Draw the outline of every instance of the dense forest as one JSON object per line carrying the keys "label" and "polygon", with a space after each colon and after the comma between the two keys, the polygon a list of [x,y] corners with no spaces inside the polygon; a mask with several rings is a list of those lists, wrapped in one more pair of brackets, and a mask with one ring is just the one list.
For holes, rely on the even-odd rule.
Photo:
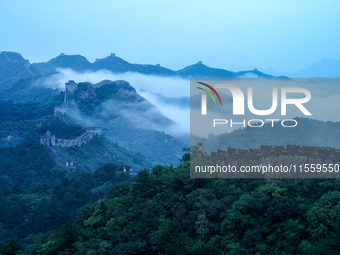
{"label": "dense forest", "polygon": [[[46,81],[58,74],[55,70],[48,73],[50,67],[67,59],[79,60],[73,63],[77,66],[81,60],[85,68],[86,62],[83,57],[61,56],[50,62],[30,68],[28,76],[24,60],[12,65],[13,71],[9,72],[9,65],[0,66],[0,251],[0,255],[25,254],[37,255],[72,254],[203,254],[253,255],[268,254],[340,254],[340,179],[190,179],[190,149],[184,147],[187,142],[161,131],[174,124],[145,99],[140,96],[130,84],[124,81],[104,81],[98,84],[78,83],[78,87],[70,97],[70,104],[65,116],[71,124],[62,123],[53,113],[54,106],[63,104],[64,94]],[[263,144],[280,145],[295,144],[325,146],[340,148],[339,122],[326,122],[298,117],[299,127],[294,130],[273,129],[267,124],[260,130],[245,128],[229,133],[203,138],[194,137],[192,143],[203,142],[206,151],[215,150],[214,145],[221,149],[258,147]],[[86,165],[94,171],[92,175],[80,167],[72,169],[58,167],[44,146],[39,143],[40,136],[48,130],[58,138],[71,139],[80,136],[88,126],[100,126],[104,134],[84,146],[57,148],[66,156],[72,159],[76,166]],[[181,72],[185,77],[191,73],[209,73],[217,71],[197,63]],[[117,165],[129,165],[135,170],[140,170],[136,176],[130,175]],[[121,63],[121,59],[111,56],[95,64]],[[143,69],[151,66],[136,66],[126,62],[124,68]],[[39,72],[38,66],[46,66],[46,72]],[[18,58],[16,53],[9,57]]]}
{"label": "dense forest", "polygon": [[[151,171],[144,169],[132,181],[119,182],[109,189],[98,201],[88,200],[86,205],[78,210],[77,215],[56,230],[40,235],[30,246],[23,248],[14,240],[1,246],[3,254],[14,254],[14,250],[19,254],[186,254],[339,254],[340,250],[339,240],[340,234],[340,181],[335,179],[192,179],[188,176],[190,163],[188,154],[183,154],[182,163],[177,167],[156,165]],[[107,165],[97,171],[102,173],[92,181],[114,180],[113,175],[104,174],[112,165]],[[59,189],[70,189],[77,186],[64,179]],[[68,199],[79,192],[74,188]],[[57,197],[62,201],[67,198]],[[58,211],[61,206],[54,206]]]}
{"label": "dense forest", "polygon": [[[0,219],[1,225],[0,238],[0,242],[4,243],[12,238],[24,245],[30,244],[40,233],[44,233],[51,230],[55,230],[68,220],[75,218],[78,209],[82,206],[89,202],[95,202],[105,194],[108,189],[118,183],[131,180],[129,174],[118,170],[115,164],[108,163],[97,169],[94,174],[90,174],[81,169],[77,169],[73,171],[65,169],[55,166],[50,156],[40,144],[31,143],[15,148],[1,148],[2,159],[17,160],[17,164],[11,164],[9,160],[1,169],[0,210]],[[20,156],[25,150],[30,152],[21,159]],[[6,150],[13,155],[18,155],[17,158],[5,154]],[[6,171],[7,175],[2,173]]]}

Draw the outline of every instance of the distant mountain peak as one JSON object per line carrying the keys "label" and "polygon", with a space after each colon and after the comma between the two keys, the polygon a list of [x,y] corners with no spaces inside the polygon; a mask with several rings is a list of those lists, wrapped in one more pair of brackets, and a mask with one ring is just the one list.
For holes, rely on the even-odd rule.
{"label": "distant mountain peak", "polygon": [[104,58],[100,59],[96,59],[94,63],[93,63],[94,65],[98,63],[99,62],[110,62],[119,63],[123,63],[127,65],[129,65],[131,64],[121,58],[116,56],[115,53],[111,53],[110,55]]}
{"label": "distant mountain peak", "polygon": [[56,56],[58,57],[53,58],[49,61],[47,62],[49,62],[59,59],[73,59],[71,58],[75,59],[80,58],[78,59],[83,59],[87,61],[88,61],[85,57],[79,54],[72,55],[68,55],[64,53],[60,53],[60,55]]}
{"label": "distant mountain peak", "polygon": [[78,54],[76,55],[67,55],[64,53],[60,53],[57,57],[53,58],[47,62],[39,63],[33,63],[33,65],[42,70],[46,72],[50,72],[50,71],[59,67],[60,68],[70,68],[76,71],[83,71],[91,69],[91,63],[83,56]]}
{"label": "distant mountain peak", "polygon": [[0,55],[0,90],[7,87],[9,85],[22,78],[32,77],[40,74],[40,70],[31,65],[28,60],[24,59],[20,53],[13,52],[7,51],[2,51]]}
{"label": "distant mountain peak", "polygon": [[104,80],[95,84],[92,85],[95,87],[100,87],[104,85],[112,83],[114,81],[109,80],[105,79],[107,80]]}
{"label": "distant mountain peak", "polygon": [[29,61],[24,59],[20,53],[7,51],[2,51],[1,54],[2,59],[6,59],[9,63],[10,62],[25,63],[26,62],[28,63]]}
{"label": "distant mountain peak", "polygon": [[335,59],[325,59],[325,58],[320,61],[311,65],[304,70],[295,73],[290,76],[294,77],[298,77],[305,78],[309,77],[326,78],[339,78],[340,76],[340,61]]}
{"label": "distant mountain peak", "polygon": [[117,73],[134,72],[148,75],[171,76],[179,76],[184,78],[197,77],[197,78],[202,77],[229,78],[240,77],[246,74],[248,76],[253,75],[257,77],[273,77],[255,69],[251,71],[235,72],[223,69],[210,67],[206,65],[201,61],[198,61],[194,64],[186,67],[180,70],[176,71],[160,66],[160,64],[153,65],[149,64],[133,64],[119,57],[114,52],[103,58],[96,59],[95,62],[91,63],[84,57],[80,55],[66,55],[62,52],[60,55],[47,62],[39,63],[34,63],[35,66],[44,71],[48,72],[52,69],[60,67],[63,68],[70,68],[76,71],[82,71],[93,70],[93,71],[105,69]]}
{"label": "distant mountain peak", "polygon": [[181,70],[177,71],[178,74],[185,77],[214,77],[219,78],[228,77],[235,77],[235,73],[233,72],[222,69],[213,68],[209,67],[202,63],[202,61],[198,61],[198,62],[192,65],[188,66]]}

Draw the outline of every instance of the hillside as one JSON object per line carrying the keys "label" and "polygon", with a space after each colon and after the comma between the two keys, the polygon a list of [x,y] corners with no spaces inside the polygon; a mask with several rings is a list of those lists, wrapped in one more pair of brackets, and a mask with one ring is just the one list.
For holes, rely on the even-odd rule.
{"label": "hillside", "polygon": [[[320,254],[320,251],[339,250],[340,224],[339,212],[340,186],[336,179],[285,180],[239,179],[194,179],[189,176],[190,154],[182,151],[188,144],[167,133],[170,128],[176,128],[175,123],[144,98],[126,81],[113,81],[105,80],[96,84],[70,81],[64,92],[54,79],[48,79],[58,71],[52,70],[56,67],[72,68],[79,71],[106,69],[116,72],[134,72],[167,76],[196,77],[210,76],[221,77],[269,77],[257,70],[237,72],[211,68],[199,62],[177,72],[155,65],[132,64],[114,55],[91,63],[79,55],[61,55],[46,63],[33,66],[45,71],[38,75],[20,73],[1,90],[0,98],[0,254],[167,254]],[[297,118],[299,125],[296,129],[282,128],[279,124],[272,129],[268,123],[260,129],[247,128],[236,130],[231,133],[201,138],[193,137],[192,144],[202,142],[206,152],[229,148],[258,148],[262,145],[283,145],[292,144],[326,146],[340,148],[340,123],[319,121],[306,118]],[[80,146],[58,147],[62,154],[70,158],[78,166],[88,165],[94,172],[90,174],[80,167],[64,168],[57,166],[44,146],[39,143],[40,136],[49,130],[58,139],[73,139],[83,135],[86,127],[101,127],[104,134]],[[189,98],[185,97],[175,99],[157,94],[152,94],[158,100],[183,107],[189,105]],[[132,170],[140,170],[134,178],[115,164],[132,166]],[[23,60],[20,55],[12,54],[10,59],[14,64]],[[55,105],[60,112],[65,111],[66,122],[59,113],[54,116]]]}
{"label": "hillside", "polygon": [[280,145],[284,146],[288,144],[304,145],[309,146],[320,146],[340,148],[340,122],[326,122],[305,118],[295,118],[299,124],[296,128],[285,128],[280,125],[275,125],[272,128],[270,123],[265,124],[262,128],[252,128],[248,127],[236,130],[230,133],[226,133],[218,135],[209,135],[209,138],[205,138],[191,137],[191,144],[193,145],[199,142],[204,144],[204,148],[207,152],[216,151],[216,149],[221,149],[225,150],[229,147],[245,149],[252,148],[258,148],[262,145]]}
{"label": "hillside", "polygon": [[337,254],[328,252],[340,249],[338,240],[340,236],[339,225],[338,202],[340,198],[340,188],[338,180],[282,180],[276,183],[259,179],[194,179],[189,177],[189,161],[175,167],[155,166],[151,172],[141,171],[132,183],[123,183],[111,188],[104,197],[94,204],[88,204],[79,210],[75,221],[69,221],[56,232],[50,232],[37,238],[33,244],[25,250],[25,254],[39,255],[46,254],[178,254],[192,255],[243,254]]}
{"label": "hillside", "polygon": [[[76,92],[69,95],[69,108],[66,115],[70,122],[87,127],[95,126],[102,127],[104,132],[110,139],[131,151],[144,155],[151,164],[172,164],[177,165],[182,152],[182,148],[188,145],[164,132],[175,123],[161,114],[159,110],[138,94],[130,84],[124,81],[104,81],[97,84],[85,83],[79,83]],[[54,74],[50,73],[40,77],[34,77],[19,80],[6,89],[7,93],[0,94],[0,99],[7,100],[0,102],[0,109],[2,113],[0,120],[1,129],[0,134],[0,146],[13,146],[32,139],[37,139],[48,130],[60,138],[67,138],[67,129],[73,126],[63,127],[63,131],[59,132],[57,127],[61,125],[56,118],[51,116],[56,105],[61,105],[65,94],[59,90],[34,85]]]}
{"label": "hillside", "polygon": [[196,63],[198,64],[191,65],[182,69],[177,72],[180,76],[185,77],[213,77],[217,78],[226,77],[231,77],[229,78],[237,77],[236,73],[222,69],[211,68],[205,65],[200,62]]}
{"label": "hillside", "polygon": [[12,146],[20,144],[25,141],[38,140],[42,134],[49,130],[60,137],[69,138],[78,136],[85,131],[81,126],[71,126],[61,123],[57,118],[52,115],[53,113],[54,105],[62,99],[64,95],[59,95],[43,102],[26,102],[0,101],[0,146]]}
{"label": "hillside", "polygon": [[44,102],[52,100],[61,93],[56,89],[47,88],[43,86],[37,86],[37,84],[51,75],[53,73],[49,73],[42,76],[27,77],[29,78],[22,78],[15,82],[9,85],[5,88],[3,88],[0,94],[0,100],[18,102],[29,102],[27,101],[36,102]]}
{"label": "hillside", "polygon": [[92,70],[99,70],[104,69],[109,70],[115,73],[134,72],[149,75],[173,76],[176,75],[176,72],[172,70],[162,67],[158,65],[154,65],[132,64],[115,55],[116,54],[111,54],[111,55],[102,59],[96,59],[96,60],[92,65]]}
{"label": "hillside", "polygon": [[79,83],[77,89],[69,97],[70,104],[66,114],[67,118],[72,122],[85,126],[100,126],[110,139],[124,147],[137,153],[143,154],[153,165],[158,164],[172,164],[177,165],[182,152],[182,148],[187,145],[173,136],[166,134],[166,130],[176,123],[163,116],[159,110],[145,99],[139,95],[133,87],[128,82],[122,81],[106,81],[98,84],[84,83]]}
{"label": "hillside", "polygon": [[69,158],[73,159],[74,165],[85,165],[89,167],[93,171],[94,171],[101,166],[106,163],[112,163],[120,165],[127,165],[132,167],[132,170],[141,170],[145,168],[151,167],[151,162],[146,159],[145,156],[140,153],[134,153],[120,146],[116,143],[109,139],[104,135],[102,137],[95,139],[90,143],[80,147],[57,147],[62,154]]}
{"label": "hillside", "polygon": [[80,55],[66,55],[62,53],[60,55],[52,59],[47,62],[41,63],[34,63],[33,66],[34,66],[41,70],[45,72],[51,72],[49,71],[58,67],[63,68],[71,68],[76,71],[85,71],[89,69],[91,69],[91,63],[84,57]]}
{"label": "hillside", "polygon": [[[2,114],[0,117],[0,147],[4,147],[20,145],[24,142],[34,141],[38,141],[41,135],[49,131],[53,134],[55,134],[57,138],[70,139],[76,138],[86,131],[81,125],[68,125],[60,122],[58,118],[52,115],[54,106],[59,100],[62,101],[63,95],[49,102],[14,103],[10,101],[0,101],[0,111]],[[146,160],[145,157],[139,154],[138,155],[124,148],[104,137],[99,139],[92,142],[94,143],[84,147],[69,148],[71,152],[75,153],[69,157],[79,165],[88,165],[93,171],[102,165],[108,162],[124,165],[131,165],[134,169],[139,170],[151,166],[150,161]]]}
{"label": "hillside", "polygon": [[40,70],[31,65],[28,60],[25,60],[19,53],[13,52],[3,51],[0,55],[0,91],[7,86],[21,78],[28,77],[32,77],[40,74]]}
{"label": "hillside", "polygon": [[25,246],[31,244],[34,239],[40,234],[57,229],[69,219],[75,218],[79,208],[89,203],[95,202],[104,195],[109,188],[121,182],[130,181],[131,177],[126,173],[119,171],[114,164],[109,163],[102,166],[95,171],[92,175],[80,169],[73,171],[55,166],[54,163],[43,146],[36,143],[26,143],[14,148],[0,148],[2,163],[0,167],[0,183],[1,187],[0,192],[0,220],[1,224],[0,239],[0,252],[3,254],[9,254],[2,250],[4,244],[14,238]]}

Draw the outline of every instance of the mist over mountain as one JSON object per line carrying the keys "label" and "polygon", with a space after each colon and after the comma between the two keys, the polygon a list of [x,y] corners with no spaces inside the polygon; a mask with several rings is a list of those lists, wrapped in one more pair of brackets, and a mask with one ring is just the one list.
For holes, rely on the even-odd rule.
{"label": "mist over mountain", "polygon": [[84,126],[100,126],[110,139],[127,148],[132,151],[142,153],[155,164],[165,163],[177,165],[181,154],[182,148],[186,146],[185,143],[170,135],[172,128],[176,128],[177,124],[165,116],[153,105],[144,98],[140,96],[132,86],[126,81],[107,81],[96,84],[86,83],[78,83],[78,87],[69,98],[70,102],[67,116],[72,122],[80,124]]}
{"label": "mist over mountain", "polygon": [[5,88],[0,89],[0,100],[6,101],[11,100],[14,102],[24,102],[31,101],[38,102],[36,101],[42,102],[50,99],[60,94],[60,90],[57,89],[56,84],[50,84],[51,79],[49,78],[57,74],[55,73],[49,73],[42,75],[31,77],[22,78],[9,85],[4,87]]}
{"label": "mist over mountain", "polygon": [[[81,227],[91,222],[93,230],[108,229],[111,235],[105,234],[109,240],[119,240],[123,243],[131,242],[120,237],[126,235],[125,230],[137,226],[136,231],[144,234],[145,230],[141,222],[158,217],[160,221],[170,226],[174,221],[174,228],[160,232],[157,222],[154,226],[153,242],[166,233],[191,231],[191,236],[195,237],[197,222],[225,222],[226,209],[221,206],[227,202],[232,209],[238,202],[238,197],[230,201],[241,188],[234,189],[237,180],[225,184],[229,187],[223,190],[219,181],[213,186],[218,189],[209,191],[212,185],[188,177],[189,154],[183,154],[183,148],[188,147],[189,114],[188,77],[273,77],[257,70],[234,72],[209,67],[200,62],[177,71],[172,70],[156,65],[145,65],[133,64],[113,55],[90,63],[85,57],[78,55],[69,56],[63,54],[45,63],[30,65],[18,53],[1,54],[3,81],[0,88],[0,196],[1,203],[0,214],[1,229],[0,239],[2,251],[14,243],[9,239],[14,238],[25,246],[35,241],[30,248],[34,255],[41,242],[42,247],[48,247],[49,240],[64,240],[65,233],[53,235],[68,219],[77,219]],[[272,129],[267,123],[260,132],[247,128],[205,138],[194,137],[196,143],[203,142],[205,151],[211,151],[216,144],[221,148],[234,147],[241,148],[258,147],[263,144],[284,145],[288,143],[327,146],[340,148],[339,122],[325,122],[303,118],[299,120],[300,126],[294,130],[285,130],[279,126]],[[83,135],[87,127],[102,127],[103,135],[82,146],[58,147],[61,153],[72,160],[79,168],[71,169],[59,167],[43,145],[39,144],[39,137],[48,131],[61,139],[76,139]],[[122,202],[135,200],[136,204],[128,216],[124,211],[124,206],[112,207],[113,211],[106,212],[100,201],[95,204],[105,194],[110,194],[112,201],[127,195]],[[74,90],[68,90],[68,106],[63,116],[67,123],[53,115],[56,106],[61,106],[65,98],[65,82],[73,79]],[[97,219],[110,219],[122,219],[130,225],[105,224],[98,228]],[[125,181],[133,181],[132,177],[117,166],[126,165],[140,171],[132,184]],[[191,199],[206,197],[203,213],[193,217],[198,204]],[[78,235],[78,229],[65,224],[60,230]],[[112,226],[123,228],[112,238]],[[206,192],[222,197],[219,192],[225,197],[219,202]],[[176,212],[172,215],[159,216],[157,212]],[[156,198],[151,202],[144,203],[146,197]],[[118,246],[112,250],[112,254],[120,253]],[[203,254],[212,254],[206,245]],[[95,173],[85,172],[82,164]],[[231,98],[222,98],[225,103],[231,103]],[[146,203],[150,203],[150,210],[145,210]],[[131,231],[127,238],[134,241]],[[211,235],[215,236],[216,230],[211,229]],[[334,87],[322,89],[337,91]],[[258,201],[258,191],[253,197]],[[164,244],[170,239],[165,235]],[[48,233],[43,237],[37,237],[42,233]],[[88,224],[84,233],[89,233]],[[238,212],[230,215],[244,215]],[[91,248],[94,242],[88,241]],[[266,219],[258,222],[270,222]],[[183,204],[178,207],[178,200]],[[273,225],[268,223],[268,229]],[[296,184],[299,189],[303,186]]]}
{"label": "mist over mountain", "polygon": [[[96,83],[86,82],[78,82],[77,89],[69,97],[69,106],[66,116],[71,123],[79,124],[85,127],[97,126],[102,128],[104,133],[114,142],[134,152],[143,154],[152,164],[170,164],[177,165],[182,154],[182,148],[188,145],[188,140],[181,126],[162,114],[160,110],[137,92],[128,82],[121,80],[113,81],[105,80]],[[0,100],[13,101],[2,108],[4,117],[7,108],[17,112],[18,119],[9,121],[5,118],[2,123],[3,129],[0,136],[2,146],[17,145],[27,140],[36,139],[44,132],[38,125],[49,125],[52,117],[46,117],[53,114],[54,106],[63,104],[65,88],[60,87],[61,80],[69,78],[65,73],[53,72],[42,76],[21,79],[3,90],[0,94]],[[26,107],[27,115],[31,115],[29,123],[17,125],[17,124]],[[37,116],[31,111],[40,112]],[[9,114],[10,118],[14,115]],[[12,126],[11,128],[5,124]]]}
{"label": "mist over mountain", "polygon": [[167,97],[163,95],[157,93],[149,92],[145,91],[144,89],[140,89],[138,92],[138,93],[143,94],[148,93],[152,95],[156,100],[161,101],[166,104],[176,106],[180,108],[189,108],[190,106],[190,98],[189,96],[173,97]]}

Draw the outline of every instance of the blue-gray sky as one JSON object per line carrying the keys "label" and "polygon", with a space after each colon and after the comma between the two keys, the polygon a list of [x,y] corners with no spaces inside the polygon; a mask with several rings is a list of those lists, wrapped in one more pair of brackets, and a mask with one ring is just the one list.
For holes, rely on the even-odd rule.
{"label": "blue-gray sky", "polygon": [[324,58],[340,59],[340,14],[340,1],[292,0],[219,0],[211,1],[189,0],[182,1],[152,0],[119,1],[105,0],[90,1],[84,0],[71,0],[47,1],[1,0],[0,5],[0,51],[15,51],[20,53],[32,63],[46,61],[58,55],[62,52],[66,54],[81,54],[92,62],[97,58],[102,58],[114,53],[132,63],[157,64],[177,70],[201,60],[205,65],[228,69],[232,64],[238,66],[251,66],[292,72],[303,69]]}

